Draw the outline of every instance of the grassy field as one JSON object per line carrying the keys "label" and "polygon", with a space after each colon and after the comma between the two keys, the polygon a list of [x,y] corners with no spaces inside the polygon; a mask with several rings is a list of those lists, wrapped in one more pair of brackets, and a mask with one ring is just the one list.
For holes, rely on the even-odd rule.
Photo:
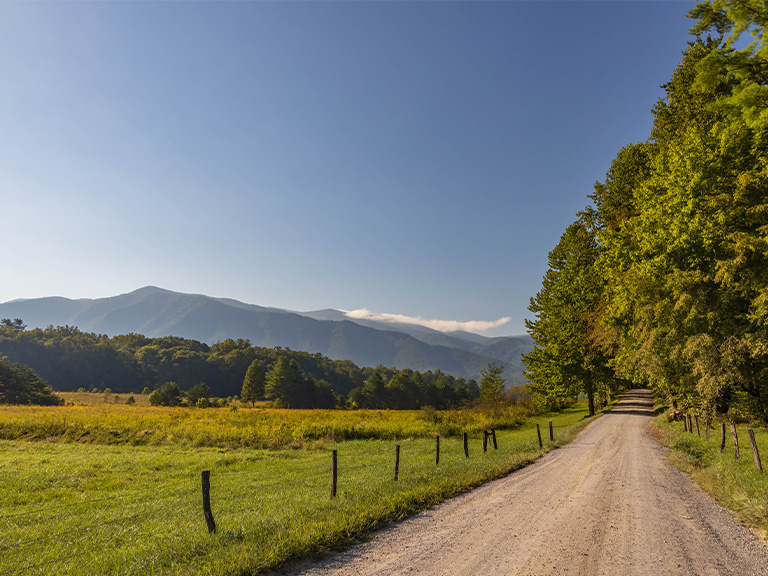
{"label": "grassy field", "polygon": [[[543,452],[569,440],[587,421],[585,405],[579,404],[561,413],[538,417],[497,432],[498,450],[482,451],[480,432],[470,434],[470,459],[465,458],[461,435],[441,439],[440,465],[435,466],[435,438],[415,436],[335,442],[321,438],[306,449],[268,450],[257,448],[196,447],[184,441],[153,444],[63,442],[53,435],[50,441],[0,440],[0,529],[3,533],[0,575],[60,574],[64,575],[169,574],[246,575],[300,557],[322,553],[363,537],[371,529],[419,510],[529,463]],[[202,470],[211,470],[211,501],[218,532],[209,536],[203,516],[200,485]],[[435,414],[393,412],[380,417],[402,419],[406,423],[429,421],[439,429]],[[337,448],[339,467],[337,498],[330,499],[331,452]],[[401,444],[400,479],[393,480],[395,444]],[[133,407],[133,417],[146,423],[156,410]],[[547,420],[554,420],[556,441],[548,442]],[[535,426],[541,424],[546,447],[539,449]],[[9,415],[20,420],[13,408],[0,410],[3,423]],[[64,407],[69,424],[75,407]],[[196,411],[213,419],[214,412]],[[41,408],[42,420],[51,417]]]}
{"label": "grassy field", "polygon": [[262,448],[304,447],[308,444],[315,445],[327,440],[424,438],[440,434],[444,436],[457,436],[465,432],[476,432],[491,428],[504,429],[518,427],[532,412],[529,405],[512,406],[494,415],[476,410],[437,411],[429,409],[413,411],[363,410],[348,411],[332,410],[285,410],[258,408],[174,408],[130,406],[123,403],[98,402],[100,395],[96,394],[97,403],[68,405],[60,407],[10,406],[0,407],[0,440],[40,440],[87,443],[147,445],[188,445],[197,447]]}
{"label": "grassy field", "polygon": [[724,506],[734,511],[746,523],[766,540],[768,536],[768,430],[753,428],[765,472],[761,473],[757,470],[747,433],[748,425],[738,425],[737,430],[741,457],[736,460],[733,439],[729,424],[726,429],[726,442],[724,450],[720,452],[721,431],[719,422],[711,432],[708,443],[702,421],[700,423],[700,436],[696,433],[686,433],[682,422],[669,422],[665,414],[656,419],[661,442],[673,449],[669,456],[673,464],[690,474],[698,484]]}

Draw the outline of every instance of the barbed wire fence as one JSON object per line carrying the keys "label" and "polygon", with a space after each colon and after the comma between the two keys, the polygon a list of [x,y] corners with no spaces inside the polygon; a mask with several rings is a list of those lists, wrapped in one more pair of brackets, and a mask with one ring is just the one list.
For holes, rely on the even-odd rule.
{"label": "barbed wire fence", "polygon": [[[195,550],[210,545],[210,525],[206,526],[202,493],[201,470],[180,479],[151,488],[123,491],[105,496],[79,499],[59,504],[45,503],[31,504],[24,509],[0,514],[0,576],[64,574],[68,575],[153,574],[162,572],[179,550]],[[217,521],[225,527],[223,540],[238,537],[238,527],[248,525],[267,508],[294,499],[305,500],[332,499],[337,494],[329,494],[330,483],[336,484],[326,452],[323,457],[296,462],[292,479],[276,475],[263,475],[256,460],[249,469],[216,469],[210,477],[213,487],[207,498]],[[394,443],[388,442],[386,448],[377,458],[382,471],[369,481],[373,489],[397,480],[400,452],[398,444],[396,465]],[[366,462],[342,457],[339,469],[344,478],[360,477],[371,465]],[[431,456],[428,448],[422,449],[419,457],[437,467],[440,462],[440,442],[438,436]],[[346,494],[354,494],[357,487],[345,483],[343,489]],[[463,460],[465,452],[457,439],[457,449]],[[492,432],[483,432],[484,447]],[[267,524],[273,520],[264,518],[263,523]],[[392,468],[386,474],[383,466]]]}

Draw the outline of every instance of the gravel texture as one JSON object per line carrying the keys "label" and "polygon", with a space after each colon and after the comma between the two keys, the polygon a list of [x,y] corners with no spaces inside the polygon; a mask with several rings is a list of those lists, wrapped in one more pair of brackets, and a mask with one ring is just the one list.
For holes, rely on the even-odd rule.
{"label": "gravel texture", "polygon": [[279,572],[287,576],[460,575],[464,576],[627,575],[707,575],[768,576],[768,547],[726,510],[697,488],[688,476],[668,464],[664,449],[648,434],[653,415],[651,393],[645,389],[628,392],[611,412],[593,422],[569,445],[549,453],[534,464],[376,533],[370,541],[321,560],[292,564]]}

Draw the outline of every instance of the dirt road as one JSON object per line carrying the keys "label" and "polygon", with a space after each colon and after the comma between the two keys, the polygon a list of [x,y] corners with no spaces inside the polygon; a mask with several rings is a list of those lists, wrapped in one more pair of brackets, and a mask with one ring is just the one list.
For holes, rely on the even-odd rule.
{"label": "dirt road", "polygon": [[709,575],[768,576],[768,547],[706,495],[697,490],[689,477],[667,464],[663,449],[647,433],[652,414],[649,391],[634,391],[627,394],[613,411],[590,424],[572,443],[545,456],[532,465],[377,533],[369,542],[322,561],[292,566],[284,574],[309,576],[332,575],[350,576],[435,575],[455,576],[646,575]]}

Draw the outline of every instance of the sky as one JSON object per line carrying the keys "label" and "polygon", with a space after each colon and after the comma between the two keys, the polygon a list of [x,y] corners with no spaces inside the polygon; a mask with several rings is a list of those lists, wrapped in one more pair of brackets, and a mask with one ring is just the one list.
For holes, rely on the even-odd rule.
{"label": "sky", "polygon": [[361,1],[279,2],[0,2],[0,302],[37,297],[99,298],[125,293],[147,285],[300,311],[334,308],[365,315],[415,322],[434,320],[438,329],[464,328],[490,336],[524,334],[529,301],[539,290],[549,254],[623,146],[649,138],[654,107],[687,45],[692,1]]}

